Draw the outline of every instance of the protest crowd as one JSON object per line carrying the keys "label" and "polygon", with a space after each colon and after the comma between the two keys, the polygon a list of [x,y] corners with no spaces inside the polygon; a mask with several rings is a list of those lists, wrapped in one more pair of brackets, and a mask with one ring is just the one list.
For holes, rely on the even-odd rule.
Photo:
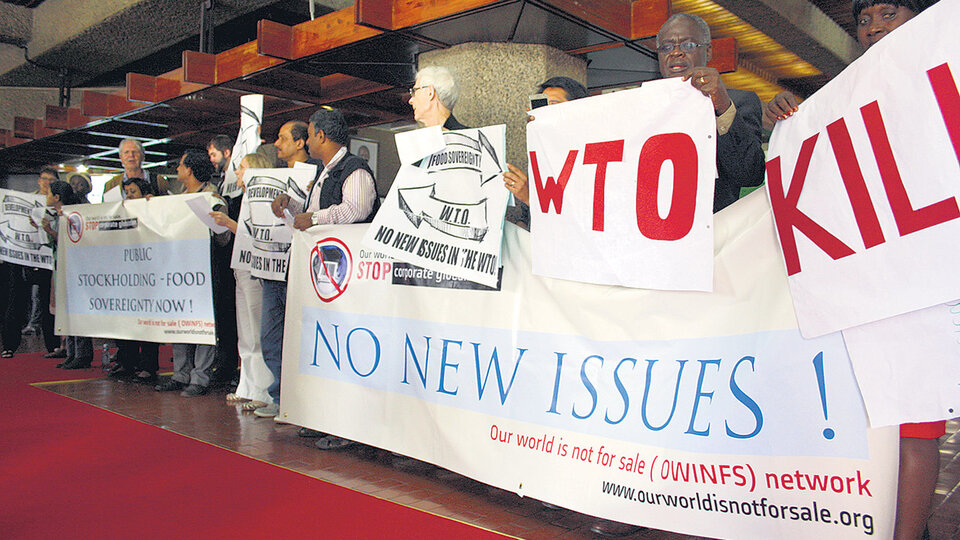
{"label": "protest crowd", "polygon": [[[224,229],[210,233],[210,253],[216,344],[174,343],[172,347],[173,376],[158,377],[161,343],[118,339],[107,340],[103,353],[109,357],[111,378],[151,385],[157,392],[175,392],[187,399],[225,388],[227,401],[258,417],[281,422],[281,370],[287,298],[300,292],[288,289],[286,280],[260,279],[247,270],[231,268],[235,237],[242,226],[241,211],[251,170],[316,166],[316,174],[300,201],[283,192],[272,200],[272,212],[300,232],[319,225],[371,223],[381,206],[373,171],[364,159],[348,151],[351,128],[339,110],[323,105],[308,117],[285,123],[276,134],[265,134],[255,152],[233,157],[235,142],[229,135],[217,135],[206,148],[187,149],[176,165],[176,179],[143,169],[144,149],[137,139],[123,140],[118,149],[124,171],[106,183],[104,199],[130,201],[184,194],[211,194],[210,220]],[[711,54],[709,26],[698,16],[679,13],[670,17],[657,34],[656,46],[661,76],[685,81],[710,99],[716,116],[716,178],[712,211],[717,212],[738,201],[742,188],[754,188],[764,183],[765,159],[761,133],[797,113],[801,101],[788,91],[763,104],[755,93],[727,87],[717,70],[706,66]],[[91,336],[57,336],[54,327],[56,271],[4,263],[0,265],[0,285],[9,292],[3,319],[1,357],[12,358],[20,346],[22,334],[41,334],[48,358],[59,360],[58,369],[89,369],[94,362],[94,345]],[[900,468],[897,504],[896,538],[923,538],[939,467],[938,438],[945,434],[945,421],[900,426]],[[447,68],[434,66],[420,69],[408,95],[417,126],[457,130],[468,129],[453,116],[459,94],[456,82]],[[87,203],[91,182],[81,174],[66,177],[53,166],[40,170],[36,193],[46,196],[47,208],[34,219],[56,254],[59,229],[67,226],[61,207]],[[859,40],[865,49],[933,3],[922,0],[852,0]],[[536,196],[526,171],[509,163],[501,181],[517,206],[517,224],[529,229],[531,200]],[[532,90],[549,98],[546,106],[591,97],[582,83],[566,77],[551,77]],[[314,439],[319,450],[335,450],[360,443],[302,427],[299,436]],[[594,527],[595,532],[619,536],[637,528],[604,521]],[[232,160],[243,157],[228,177]],[[535,122],[536,110],[530,110],[530,121]]]}

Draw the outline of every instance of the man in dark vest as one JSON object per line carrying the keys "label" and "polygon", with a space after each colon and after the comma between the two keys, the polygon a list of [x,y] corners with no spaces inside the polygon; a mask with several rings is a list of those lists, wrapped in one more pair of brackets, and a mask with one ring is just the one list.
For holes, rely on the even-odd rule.
{"label": "man in dark vest", "polygon": [[[308,128],[307,148],[312,157],[320,160],[324,164],[310,188],[305,209],[297,208],[288,195],[282,194],[275,199],[272,206],[276,217],[282,217],[285,208],[295,215],[294,226],[299,230],[305,230],[315,225],[371,222],[379,206],[374,177],[365,160],[349,153],[346,147],[348,140],[348,128],[342,112],[324,105],[311,116]],[[280,355],[267,354],[264,338],[264,359],[276,379],[269,391],[275,403],[254,411],[255,415],[263,417],[276,417],[279,412],[280,393]],[[272,337],[282,344],[282,333],[284,313],[281,304],[274,314],[264,311],[264,329],[269,319],[280,335]],[[316,444],[323,449],[337,448],[353,443],[332,436],[323,438]],[[316,436],[321,434],[302,427],[300,436]],[[285,306],[285,293],[282,298]]]}
{"label": "man in dark vest", "polygon": [[374,177],[366,161],[348,152],[347,146],[349,135],[345,119],[340,111],[327,107],[321,107],[310,118],[307,143],[309,155],[325,164],[312,185],[308,196],[306,209],[295,216],[294,225],[300,231],[315,225],[370,222],[379,206]]}

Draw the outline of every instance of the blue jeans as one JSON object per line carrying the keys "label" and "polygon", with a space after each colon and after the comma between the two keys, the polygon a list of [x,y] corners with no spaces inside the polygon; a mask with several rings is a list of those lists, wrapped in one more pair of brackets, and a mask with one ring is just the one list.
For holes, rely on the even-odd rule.
{"label": "blue jeans", "polygon": [[261,324],[261,349],[266,365],[274,377],[274,381],[268,389],[268,392],[277,405],[280,401],[280,384],[286,296],[287,285],[286,281],[265,280],[263,282],[263,294]]}

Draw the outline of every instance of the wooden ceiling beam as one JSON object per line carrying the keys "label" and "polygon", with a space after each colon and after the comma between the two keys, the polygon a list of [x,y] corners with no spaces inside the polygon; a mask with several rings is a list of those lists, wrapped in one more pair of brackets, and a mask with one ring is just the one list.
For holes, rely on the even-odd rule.
{"label": "wooden ceiling beam", "polygon": [[316,54],[348,44],[380,35],[381,31],[357,24],[355,8],[345,8],[292,27],[267,20],[259,20],[257,41],[259,54],[289,60],[293,60]]}
{"label": "wooden ceiling beam", "polygon": [[88,90],[83,92],[81,102],[81,113],[86,116],[109,117],[113,116],[136,109],[143,105],[129,101],[125,97],[126,90],[123,95]]}
{"label": "wooden ceiling beam", "polygon": [[93,119],[84,115],[79,108],[71,107],[72,108],[47,105],[46,108],[44,126],[51,129],[68,130],[78,128],[92,121]]}
{"label": "wooden ceiling beam", "polygon": [[356,23],[382,30],[397,30],[414,26],[466,11],[488,6],[499,0],[355,0]]}

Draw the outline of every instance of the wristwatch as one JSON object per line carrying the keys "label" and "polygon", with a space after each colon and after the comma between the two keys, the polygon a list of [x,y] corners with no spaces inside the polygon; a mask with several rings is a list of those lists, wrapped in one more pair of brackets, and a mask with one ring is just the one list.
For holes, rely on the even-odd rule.
{"label": "wristwatch", "polygon": [[319,219],[320,217],[318,212],[315,212],[311,214],[311,221],[312,225],[319,225],[320,223]]}

